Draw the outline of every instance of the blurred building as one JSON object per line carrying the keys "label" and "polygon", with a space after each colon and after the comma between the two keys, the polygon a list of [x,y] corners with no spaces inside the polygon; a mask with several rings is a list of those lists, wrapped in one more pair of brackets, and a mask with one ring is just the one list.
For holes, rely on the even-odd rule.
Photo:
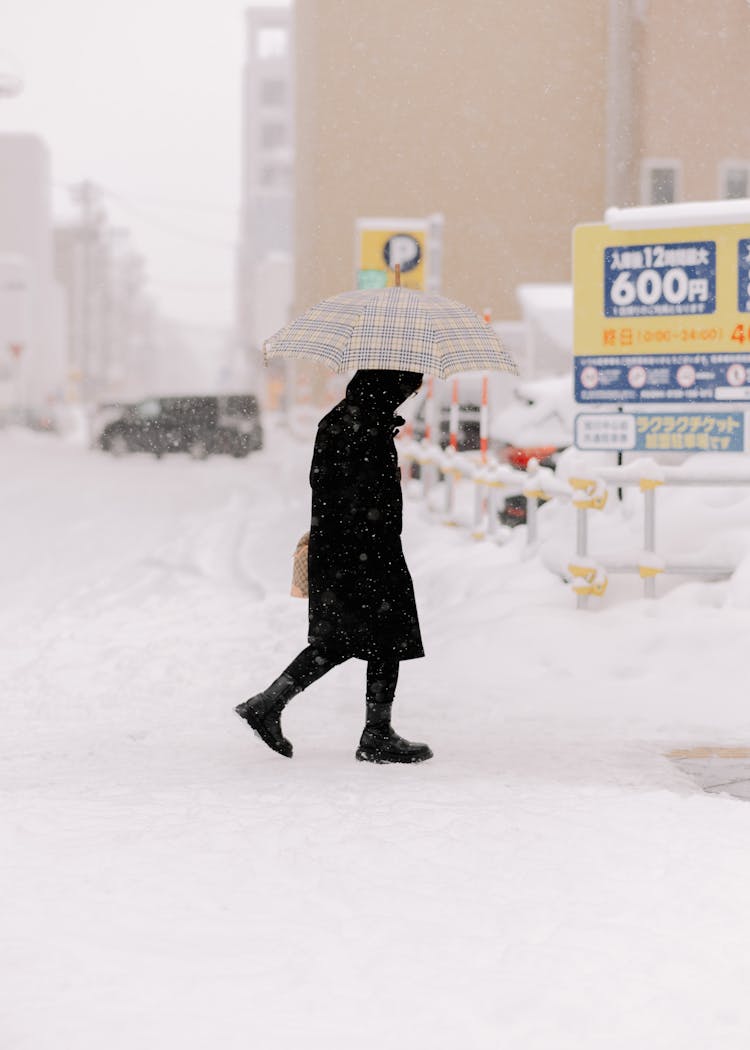
{"label": "blurred building", "polygon": [[55,269],[66,294],[68,313],[67,374],[67,396],[69,400],[87,402],[138,396],[147,389],[155,352],[154,335],[155,311],[146,290],[143,260],[133,248],[127,231],[108,224],[96,187],[86,181],[73,188],[73,196],[81,211],[77,220],[58,227],[55,231]]}
{"label": "blurred building", "polygon": [[5,98],[11,98],[21,93],[23,89],[23,78],[15,60],[5,53],[0,53],[0,99]]}
{"label": "blurred building", "polygon": [[1,134],[0,139],[0,405],[5,415],[9,412],[19,418],[44,416],[63,398],[65,373],[64,346],[64,312],[62,295],[53,273],[50,158],[45,142],[32,134]]}
{"label": "blurred building", "polygon": [[288,320],[292,303],[293,251],[294,117],[293,13],[290,7],[258,6],[246,10],[246,58],[243,71],[241,210],[237,270],[237,326],[239,339],[252,366],[258,367],[263,340]]}
{"label": "blurred building", "polygon": [[0,252],[0,422],[25,412],[25,395],[23,371],[23,354],[28,347],[31,300],[30,268],[26,259],[21,255]]}
{"label": "blurred building", "polygon": [[601,220],[606,206],[750,195],[750,129],[742,104],[746,83],[744,52],[750,24],[750,8],[744,0],[660,0],[563,0],[505,4],[484,0],[468,4],[408,4],[395,0],[356,6],[341,0],[305,0],[296,10],[295,313],[323,297],[354,286],[353,231],[360,216],[445,214],[442,291],[481,310],[490,305],[497,320],[518,317],[517,285],[570,280],[571,230],[576,223]]}

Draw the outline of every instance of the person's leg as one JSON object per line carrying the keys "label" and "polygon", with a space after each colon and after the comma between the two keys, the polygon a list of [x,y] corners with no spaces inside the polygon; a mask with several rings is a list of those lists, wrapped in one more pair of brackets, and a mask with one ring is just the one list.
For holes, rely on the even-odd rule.
{"label": "person's leg", "polygon": [[370,659],[367,665],[366,724],[356,754],[357,760],[381,763],[411,763],[423,761],[432,757],[432,752],[426,744],[410,742],[398,735],[391,726],[391,714],[399,670],[399,661],[394,659]]}
{"label": "person's leg", "polygon": [[399,660],[369,659],[367,666],[366,718],[366,727],[381,726],[388,727],[391,723],[391,710],[399,673]]}
{"label": "person's leg", "polygon": [[334,667],[348,659],[348,653],[343,650],[317,645],[309,645],[292,661],[283,673],[292,679],[298,687],[297,692],[304,690]]}
{"label": "person's leg", "polygon": [[281,714],[291,699],[329,671],[333,667],[348,659],[348,652],[310,645],[300,653],[268,688],[235,708],[236,713],[246,721],[269,747],[286,757],[292,757],[293,751],[292,744],[283,735],[280,722]]}

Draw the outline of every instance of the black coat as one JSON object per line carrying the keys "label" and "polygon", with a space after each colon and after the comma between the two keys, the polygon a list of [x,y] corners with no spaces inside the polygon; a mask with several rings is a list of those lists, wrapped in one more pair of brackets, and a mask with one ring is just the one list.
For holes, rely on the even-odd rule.
{"label": "black coat", "polygon": [[323,418],[318,427],[311,469],[312,509],[309,549],[309,642],[344,649],[353,657],[410,659],[424,656],[412,582],[401,547],[402,499],[399,470],[393,436],[401,420],[393,411],[419,384],[422,377],[409,372],[359,371],[347,387],[346,398]]}

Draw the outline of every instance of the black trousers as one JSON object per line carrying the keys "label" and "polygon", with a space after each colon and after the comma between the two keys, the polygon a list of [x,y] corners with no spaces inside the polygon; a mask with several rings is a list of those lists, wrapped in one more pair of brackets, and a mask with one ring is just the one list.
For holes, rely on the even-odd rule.
{"label": "black trousers", "polygon": [[[292,679],[301,691],[326,674],[329,670],[351,658],[351,654],[346,651],[315,645],[308,645],[290,664],[284,672]],[[367,689],[366,698],[368,706],[392,704],[395,693],[399,671],[399,659],[391,659],[369,659],[367,665]]]}

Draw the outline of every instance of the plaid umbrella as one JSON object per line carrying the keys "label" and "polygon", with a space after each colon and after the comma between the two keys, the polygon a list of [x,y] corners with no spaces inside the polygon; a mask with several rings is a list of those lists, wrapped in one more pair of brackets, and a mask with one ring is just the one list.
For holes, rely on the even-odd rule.
{"label": "plaid umbrella", "polygon": [[293,357],[317,362],[339,373],[362,369],[391,369],[424,373],[443,379],[453,374],[469,370],[497,370],[518,374],[517,365],[493,329],[467,306],[440,296],[396,286],[384,289],[346,292],[324,300],[268,339],[263,346],[266,363],[274,357]]}

